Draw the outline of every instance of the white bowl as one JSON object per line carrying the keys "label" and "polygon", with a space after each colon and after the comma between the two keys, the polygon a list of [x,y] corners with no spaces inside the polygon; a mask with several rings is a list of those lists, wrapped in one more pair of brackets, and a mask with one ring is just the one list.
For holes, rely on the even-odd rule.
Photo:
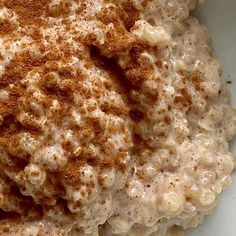
{"label": "white bowl", "polygon": [[[204,4],[198,8],[194,14],[199,18],[201,23],[207,26],[211,36],[212,37],[215,50],[215,55],[222,63],[224,72],[223,77],[226,80],[230,80],[233,82],[228,86],[232,95],[232,103],[236,108],[236,0],[206,0]],[[213,216],[207,217],[204,224],[191,231],[186,235],[191,236],[236,236],[236,172],[233,175],[233,185],[220,196],[218,206]],[[231,148],[234,153],[236,153],[236,139],[231,144]]]}

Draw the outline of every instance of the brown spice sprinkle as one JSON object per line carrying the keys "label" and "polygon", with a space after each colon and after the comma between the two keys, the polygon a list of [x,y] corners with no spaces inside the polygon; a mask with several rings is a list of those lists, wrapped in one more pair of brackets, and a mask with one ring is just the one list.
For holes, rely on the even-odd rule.
{"label": "brown spice sprinkle", "polygon": [[186,106],[188,106],[192,104],[192,99],[190,95],[189,94],[186,89],[181,89],[180,93],[182,94],[177,96],[176,96],[174,100],[174,103],[178,105],[178,104],[185,107]]}
{"label": "brown spice sprinkle", "polygon": [[191,82],[193,84],[197,91],[203,91],[204,89],[203,85],[202,84],[202,80],[203,82],[204,75],[199,72],[200,71],[195,71],[194,73],[190,74],[186,71],[182,70],[179,70],[178,73],[182,78],[182,79],[185,84],[189,82]]}
{"label": "brown spice sprinkle", "polygon": [[4,0],[3,3],[7,8],[13,10],[19,17],[22,26],[26,25],[30,25],[38,23],[38,24],[42,24],[42,19],[39,18],[46,12],[44,11],[48,9],[49,0],[32,0],[28,1],[22,0]]}
{"label": "brown spice sprinkle", "polygon": [[[8,35],[12,33],[14,32],[12,31],[14,31],[16,27],[10,20],[6,19],[2,20],[0,20],[0,36]],[[0,58],[1,60],[1,56]]]}
{"label": "brown spice sprinkle", "polygon": [[194,73],[190,78],[190,80],[194,85],[197,91],[205,90],[204,89],[204,87],[202,85],[202,77],[204,76],[199,73]]}
{"label": "brown spice sprinkle", "polygon": [[83,162],[72,159],[73,160],[69,161],[64,171],[63,177],[66,182],[67,183],[73,186],[80,186],[82,182],[80,177],[81,175],[81,167],[82,167],[86,164]]}
{"label": "brown spice sprinkle", "polygon": [[[13,167],[6,167],[4,163],[0,163],[0,167],[5,174],[4,169],[13,172],[21,173],[34,158],[34,154],[27,154],[23,161],[17,153],[22,151],[19,147],[9,151],[10,146],[8,140],[15,138],[13,144],[18,147],[21,133],[26,133],[36,140],[43,136],[45,130],[36,122],[40,117],[41,108],[50,122],[46,123],[48,135],[41,145],[53,146],[57,140],[50,131],[52,122],[59,131],[62,127],[77,135],[73,138],[80,141],[82,152],[75,156],[73,143],[69,140],[62,140],[63,155],[68,159],[66,165],[53,172],[48,170],[46,164],[40,167],[46,172],[46,179],[41,189],[35,191],[35,199],[44,206],[55,204],[61,196],[65,197],[65,184],[76,189],[86,184],[82,181],[81,168],[87,165],[91,166],[95,171],[101,171],[113,168],[123,173],[128,169],[124,161],[133,142],[143,145],[147,145],[138,133],[133,139],[129,135],[124,124],[118,125],[112,123],[105,126],[102,120],[89,115],[97,109],[97,105],[85,105],[85,101],[93,99],[97,101],[104,96],[106,90],[113,91],[122,97],[124,104],[108,102],[100,102],[98,108],[109,118],[107,123],[113,117],[131,119],[134,130],[138,130],[139,122],[145,120],[146,115],[129,96],[134,87],[138,92],[144,81],[154,77],[154,68],[142,57],[142,53],[149,49],[149,45],[133,36],[129,31],[139,16],[139,12],[131,1],[126,0],[116,4],[115,7],[106,8],[94,15],[86,16],[87,1],[75,1],[82,3],[76,12],[78,19],[99,21],[105,39],[104,44],[100,44],[96,34],[92,31],[84,36],[78,34],[67,17],[70,13],[71,1],[50,7],[48,0],[4,0],[3,5],[16,14],[20,26],[19,37],[28,36],[30,40],[30,45],[24,44],[5,67],[5,71],[0,80],[0,88],[10,93],[8,99],[0,102],[0,114],[3,120],[0,129],[0,144],[10,155]],[[47,22],[47,17],[58,18],[62,19],[60,24],[61,30],[55,37],[43,34],[43,29],[54,27]],[[111,134],[122,134],[125,147],[120,147],[118,151],[114,153],[114,144],[105,146],[111,138]],[[1,30],[0,36],[10,35],[16,31],[15,25],[7,21],[0,23]],[[76,107],[87,126],[70,122],[73,107]],[[36,85],[37,91],[44,96],[40,101],[35,98],[28,84],[24,80],[29,77]],[[103,76],[107,82],[102,83],[99,79],[92,81],[89,74],[84,73],[84,69],[91,70],[99,70],[99,76]],[[128,62],[123,68],[116,61],[116,57],[127,54]],[[71,66],[72,57],[84,62],[84,68],[79,65],[76,69]],[[150,103],[158,101],[158,94],[153,94],[149,96]],[[59,109],[50,113],[53,101],[57,101]],[[31,107],[30,102],[38,102],[41,107],[35,110]],[[91,144],[98,148],[101,154],[94,153],[92,149],[87,148]],[[22,109],[28,116],[22,120],[18,119]],[[108,23],[114,24],[114,30],[105,31]],[[89,194],[95,186],[93,182],[87,185]],[[81,101],[76,101],[74,94],[82,96]],[[86,82],[92,82],[92,87],[85,87]],[[188,99],[187,93],[182,92],[183,99]],[[73,43],[82,48],[81,50],[73,48]],[[31,78],[31,74],[38,74],[38,79]],[[172,121],[166,116],[165,120],[168,125]],[[50,197],[44,195],[46,191],[50,192]],[[142,4],[146,6],[148,1],[144,0]],[[102,179],[98,179],[102,188]],[[42,41],[48,42],[47,47]],[[40,52],[34,53],[35,48]],[[23,195],[19,193],[20,197],[24,199]],[[70,35],[69,41],[66,34]]]}
{"label": "brown spice sprinkle", "polygon": [[143,42],[137,41],[136,43],[132,45],[132,48],[128,51],[130,52],[129,57],[130,58],[125,68],[123,68],[125,72],[126,78],[134,85],[132,86],[138,87],[138,88],[142,86],[143,82],[152,78],[153,78],[154,74],[154,70],[153,66],[144,59],[141,55],[141,54],[150,47]]}
{"label": "brown spice sprinkle", "polygon": [[129,1],[130,0],[125,0],[123,1],[122,1],[121,5],[125,12],[125,14],[123,14],[127,17],[124,18],[124,24],[127,30],[131,29],[133,26],[135,22],[139,17],[139,12],[134,5],[134,3]]}

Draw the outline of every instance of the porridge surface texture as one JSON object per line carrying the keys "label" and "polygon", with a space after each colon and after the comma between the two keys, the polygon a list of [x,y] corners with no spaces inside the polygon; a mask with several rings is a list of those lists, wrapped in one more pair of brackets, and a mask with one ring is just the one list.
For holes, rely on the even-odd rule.
{"label": "porridge surface texture", "polygon": [[230,175],[234,167],[233,156],[229,151],[228,143],[236,132],[236,112],[229,104],[229,95],[221,78],[221,68],[219,62],[212,57],[211,43],[206,28],[200,25],[197,20],[188,14],[199,4],[197,0],[0,0],[0,236],[35,236],[160,236],[183,235],[176,227],[185,229],[194,227],[201,223],[205,215],[211,214],[221,191],[232,183]]}

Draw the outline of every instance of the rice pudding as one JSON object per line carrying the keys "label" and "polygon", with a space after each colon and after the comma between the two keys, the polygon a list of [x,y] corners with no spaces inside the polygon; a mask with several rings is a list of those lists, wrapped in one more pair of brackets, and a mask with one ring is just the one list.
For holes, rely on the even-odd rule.
{"label": "rice pudding", "polygon": [[211,43],[207,30],[189,13],[202,1],[196,0],[40,0],[33,1],[16,0],[0,0],[0,126],[0,235],[5,236],[11,235],[24,236],[113,236],[161,236],[182,235],[182,229],[195,227],[202,222],[205,216],[212,213],[222,190],[230,185],[234,161],[227,144],[236,134],[236,111],[229,104],[229,95],[221,75],[221,65],[212,55]]}

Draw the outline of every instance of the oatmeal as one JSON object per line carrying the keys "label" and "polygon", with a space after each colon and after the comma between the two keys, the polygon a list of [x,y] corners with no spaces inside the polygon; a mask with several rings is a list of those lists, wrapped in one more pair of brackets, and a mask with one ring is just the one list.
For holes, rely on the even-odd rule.
{"label": "oatmeal", "polygon": [[228,147],[228,143],[236,134],[236,112],[229,104],[229,95],[221,78],[221,68],[219,62],[213,58],[208,33],[189,13],[201,1],[195,0],[40,0],[33,1],[14,0],[0,0],[0,7],[0,219],[0,235],[49,236],[104,236],[109,235],[132,236],[153,236],[182,235],[182,229],[192,228],[201,223],[206,215],[211,214],[216,205],[217,199],[222,190],[231,184],[230,175],[234,167],[233,156]]}

